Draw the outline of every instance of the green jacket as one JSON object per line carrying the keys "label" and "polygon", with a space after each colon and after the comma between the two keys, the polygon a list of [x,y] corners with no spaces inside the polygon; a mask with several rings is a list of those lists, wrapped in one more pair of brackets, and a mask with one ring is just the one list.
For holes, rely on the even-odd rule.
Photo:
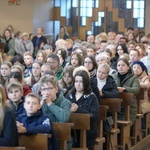
{"label": "green jacket", "polygon": [[71,102],[67,99],[60,93],[56,100],[49,106],[45,103],[42,107],[43,112],[49,115],[50,118],[52,122],[68,122],[70,117],[70,114]]}
{"label": "green jacket", "polygon": [[[114,79],[117,85],[117,87],[124,87],[126,92],[130,92],[134,94],[134,97],[132,105],[131,103],[130,112],[130,117],[131,121],[134,121],[136,119],[137,111],[137,105],[136,96],[139,92],[140,90],[140,86],[137,76],[133,74],[131,70],[129,70],[129,71],[125,78],[122,82],[121,84],[118,74],[119,73],[113,74],[112,75],[112,76]],[[121,111],[118,115],[118,119],[123,120],[125,119],[125,109],[126,108],[122,107]]]}
{"label": "green jacket", "polygon": [[[9,52],[8,50],[7,55],[9,55],[14,56],[15,52],[15,43],[14,39],[10,39],[9,44],[8,42]],[[7,40],[3,39],[2,42],[6,43],[6,41]]]}

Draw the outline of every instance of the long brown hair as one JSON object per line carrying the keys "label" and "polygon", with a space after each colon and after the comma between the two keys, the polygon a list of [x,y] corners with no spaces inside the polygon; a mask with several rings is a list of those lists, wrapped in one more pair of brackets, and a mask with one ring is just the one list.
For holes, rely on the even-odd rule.
{"label": "long brown hair", "polygon": [[2,85],[0,85],[0,134],[1,136],[1,132],[3,128],[4,115],[4,111],[6,103],[6,94],[4,89]]}

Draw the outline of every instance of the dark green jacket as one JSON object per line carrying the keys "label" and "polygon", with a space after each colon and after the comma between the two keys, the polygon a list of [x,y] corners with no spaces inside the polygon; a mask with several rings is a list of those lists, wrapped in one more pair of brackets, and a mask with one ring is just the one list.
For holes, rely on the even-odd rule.
{"label": "dark green jacket", "polygon": [[[133,74],[131,70],[129,70],[129,71],[125,78],[122,82],[121,84],[118,74],[118,73],[112,75],[112,76],[114,79],[117,85],[117,87],[124,87],[126,92],[130,92],[134,94],[134,97],[133,102],[130,108],[130,117],[131,121],[134,121],[136,119],[137,111],[137,105],[136,96],[139,92],[140,90],[140,86],[137,76]],[[118,115],[118,119],[123,120],[125,119],[124,114],[125,116],[125,111],[123,106],[121,110],[121,111]]]}

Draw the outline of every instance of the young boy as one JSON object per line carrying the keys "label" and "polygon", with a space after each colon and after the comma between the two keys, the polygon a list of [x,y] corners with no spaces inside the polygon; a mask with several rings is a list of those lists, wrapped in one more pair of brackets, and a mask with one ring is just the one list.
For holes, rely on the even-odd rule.
{"label": "young boy", "polygon": [[[44,114],[43,113],[41,109],[40,103],[40,99],[37,95],[33,93],[29,93],[25,98],[24,105],[25,112],[24,114],[20,114],[17,118],[17,122],[18,133],[34,134],[41,133],[45,133],[49,134],[52,130],[52,129],[48,115]],[[54,148],[55,150],[54,146],[55,147],[53,142],[53,150]],[[52,144],[49,144],[49,146],[52,145]],[[48,148],[51,149],[51,147]]]}
{"label": "young boy", "polygon": [[24,61],[26,69],[25,68],[24,74],[24,78],[26,78],[30,76],[32,71],[32,67],[33,61],[32,53],[29,51],[28,51],[24,53],[23,58],[24,56]]}
{"label": "young boy", "polygon": [[7,87],[7,93],[9,101],[9,102],[12,107],[11,107],[15,115],[16,118],[19,114],[20,114],[24,113],[25,109],[24,111],[23,102],[24,102],[23,93],[22,85],[18,83],[9,83]]}

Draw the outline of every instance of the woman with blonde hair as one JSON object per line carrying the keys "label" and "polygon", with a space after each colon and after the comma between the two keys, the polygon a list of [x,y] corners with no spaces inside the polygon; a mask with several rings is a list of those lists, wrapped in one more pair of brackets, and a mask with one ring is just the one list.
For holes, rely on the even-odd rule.
{"label": "woman with blonde hair", "polygon": [[69,33],[68,35],[67,28],[65,26],[61,26],[60,29],[60,31],[57,35],[56,40],[61,39],[67,40],[65,39],[69,38]]}
{"label": "woman with blonde hair", "polygon": [[0,146],[18,146],[18,137],[16,123],[14,115],[9,107],[7,106],[6,101],[6,94],[4,89],[2,85],[0,85],[0,115],[1,113],[0,118]]}
{"label": "woman with blonde hair", "polygon": [[36,61],[38,61],[42,63],[43,65],[45,63],[47,58],[46,53],[45,51],[41,50],[39,50],[36,56]]}

